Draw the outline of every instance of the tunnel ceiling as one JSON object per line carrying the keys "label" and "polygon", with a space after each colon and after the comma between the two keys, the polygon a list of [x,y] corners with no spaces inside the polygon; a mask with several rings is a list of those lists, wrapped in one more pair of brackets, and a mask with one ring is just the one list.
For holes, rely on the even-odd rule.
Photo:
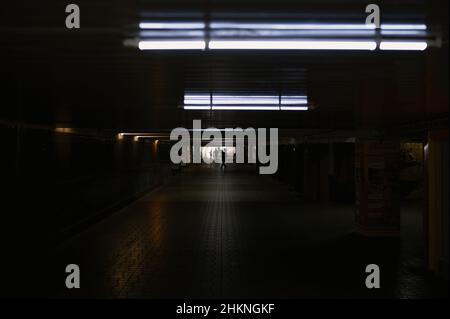
{"label": "tunnel ceiling", "polygon": [[[357,21],[365,17],[364,8],[367,1],[242,1],[91,1],[81,0],[76,2],[81,8],[81,30],[68,30],[64,28],[66,1],[30,2],[9,2],[1,13],[0,30],[3,42],[1,55],[2,85],[5,102],[0,112],[3,119],[27,123],[68,127],[118,129],[169,129],[182,125],[188,126],[192,118],[202,118],[207,124],[218,127],[235,126],[273,126],[298,129],[352,129],[356,126],[360,104],[382,95],[385,104],[387,99],[419,107],[424,100],[423,76],[426,55],[422,53],[342,52],[221,51],[213,52],[146,52],[124,46],[123,40],[134,35],[139,22],[158,13],[184,16],[190,12],[231,16],[286,17],[314,20],[346,17]],[[244,88],[248,90],[301,91],[307,94],[312,104],[311,110],[303,112],[188,112],[181,109],[184,91],[192,89],[231,91]],[[432,26],[442,23],[437,2],[406,1],[383,1],[379,3],[388,17],[422,19]],[[367,89],[375,83],[374,90]]]}

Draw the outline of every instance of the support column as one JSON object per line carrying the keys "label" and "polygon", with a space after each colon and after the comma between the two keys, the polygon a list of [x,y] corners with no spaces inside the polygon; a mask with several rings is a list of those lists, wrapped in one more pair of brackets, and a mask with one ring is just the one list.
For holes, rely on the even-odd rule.
{"label": "support column", "polygon": [[303,193],[305,200],[312,201],[317,201],[319,198],[319,169],[318,171],[319,164],[316,157],[315,145],[309,144],[304,144],[304,148],[303,173]]}
{"label": "support column", "polygon": [[427,202],[425,222],[427,237],[427,245],[428,267],[431,271],[448,278],[449,248],[449,221],[448,217],[449,213],[448,206],[448,130],[429,133],[428,142],[425,146],[424,152],[425,154],[427,189]]}
{"label": "support column", "polygon": [[303,192],[305,200],[316,201],[328,201],[330,192],[329,189],[329,162],[328,146],[325,144],[314,143],[316,144],[304,144],[303,163]]}
{"label": "support column", "polygon": [[356,184],[355,209],[355,215],[357,230],[364,235],[383,236],[399,236],[400,230],[400,190],[399,179],[400,157],[400,144],[397,142],[369,142],[357,141],[355,152],[355,180]]}

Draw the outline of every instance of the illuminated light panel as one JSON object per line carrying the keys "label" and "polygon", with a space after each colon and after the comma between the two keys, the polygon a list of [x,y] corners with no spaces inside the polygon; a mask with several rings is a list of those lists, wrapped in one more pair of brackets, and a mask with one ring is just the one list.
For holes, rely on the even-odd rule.
{"label": "illuminated light panel", "polygon": [[136,132],[134,133],[119,133],[118,132],[117,137],[119,140],[123,140],[125,136],[126,137],[133,137],[134,140],[137,141],[141,138],[162,138],[167,137],[164,135],[152,133],[148,133]]}
{"label": "illuminated light panel", "polygon": [[365,29],[373,29],[376,27],[373,25],[359,24],[307,24],[285,23],[243,23],[221,22],[212,23],[211,24],[211,29],[260,29],[283,30],[350,30],[354,29],[358,30]]}
{"label": "illuminated light panel", "polygon": [[143,38],[150,38],[154,37],[163,38],[179,38],[177,39],[186,38],[203,38],[205,34],[203,30],[144,30],[139,32],[140,37]]}
{"label": "illuminated light panel", "polygon": [[399,35],[410,36],[426,36],[426,31],[422,30],[381,30],[381,34],[384,35],[394,35],[401,36]]}
{"label": "illuminated light panel", "polygon": [[184,98],[184,104],[190,105],[192,104],[199,105],[197,104],[203,105],[207,104],[208,106],[211,102],[211,99],[209,94],[205,95],[186,95]]}
{"label": "illuminated light panel", "polygon": [[143,22],[139,24],[139,28],[144,30],[153,29],[204,29],[205,27],[205,23],[201,22]]}
{"label": "illuminated light panel", "polygon": [[[308,24],[286,23],[244,23],[222,22],[213,22],[211,25],[211,29],[234,29],[273,30],[359,30],[376,29],[375,24],[325,24],[327,23],[319,24]],[[424,24],[381,24],[380,28],[387,30],[426,30],[428,27]]]}
{"label": "illuminated light panel", "polygon": [[194,40],[188,41],[169,41],[147,40],[145,41],[140,41],[138,45],[140,50],[203,50],[207,47],[205,41],[192,41]]}
{"label": "illuminated light panel", "polygon": [[281,109],[283,111],[307,111],[308,109],[308,107],[306,106],[281,106],[280,110]]}
{"label": "illuminated light panel", "polygon": [[291,105],[306,104],[308,103],[307,96],[282,96],[281,99],[281,105]]}
{"label": "illuminated light panel", "polygon": [[196,105],[184,105],[183,109],[184,108],[186,110],[209,110],[212,108],[208,105],[206,106]]}
{"label": "illuminated light panel", "polygon": [[[267,23],[218,21],[209,23],[212,36],[209,42],[204,39],[207,23],[200,21],[155,21],[153,22],[142,22],[138,25],[141,30],[141,40],[136,40],[140,50],[204,50],[208,49],[217,50],[221,49],[242,50],[377,50],[375,24],[335,23],[297,23],[271,22]],[[380,25],[381,35],[403,36],[408,37],[426,36],[427,25],[418,23],[388,23]],[[415,42],[405,39],[402,43],[393,40],[381,41],[380,50],[413,50],[422,51],[427,47],[425,42]],[[357,39],[360,35],[365,35],[367,39]],[[319,38],[327,35],[328,40]],[[254,39],[245,39],[250,35]]]}
{"label": "illuminated light panel", "polygon": [[281,95],[281,101],[279,96],[275,95],[212,95],[212,107],[211,104],[211,95],[207,94],[186,94],[184,98],[184,103],[183,108],[186,110],[278,110],[296,110],[296,111],[309,109],[306,105],[308,103],[307,96],[301,95]]}
{"label": "illuminated light panel", "polygon": [[[134,137],[134,141],[139,141],[141,139],[148,139],[161,138],[165,138],[168,136],[158,135],[160,136],[155,136],[141,135],[137,135],[135,136]],[[159,141],[158,139],[157,141]]]}
{"label": "illuminated light panel", "polygon": [[238,105],[242,104],[247,105],[274,105],[278,105],[279,101],[278,96],[233,96],[213,95],[213,105]]}
{"label": "illuminated light panel", "polygon": [[[253,30],[239,29],[219,29],[211,31],[211,38],[229,38],[244,37],[248,36],[254,38],[272,37],[277,39],[289,37],[289,39],[306,37],[308,38],[321,37],[325,36],[329,38],[338,37],[346,37],[350,38],[354,36],[361,36],[372,37],[376,35],[376,29],[356,30],[279,30],[263,29],[259,30],[257,29]],[[393,30],[392,32],[401,32],[399,31]],[[413,30],[409,32],[420,32]]]}
{"label": "illuminated light panel", "polygon": [[238,49],[261,50],[375,50],[377,45],[375,41],[300,41],[293,40],[289,41],[269,41],[247,40],[212,40],[209,44],[209,49]]}
{"label": "illuminated light panel", "polygon": [[261,111],[268,111],[279,110],[279,107],[277,106],[231,106],[227,105],[229,106],[214,106],[213,105],[212,110],[242,110]]}
{"label": "illuminated light panel", "polygon": [[427,30],[427,26],[424,24],[381,24],[381,29],[384,30]]}
{"label": "illuminated light panel", "polygon": [[424,51],[427,47],[427,43],[423,41],[421,42],[415,42],[395,41],[382,41],[380,44],[380,49],[383,50],[403,50],[420,51]]}
{"label": "illuminated light panel", "polygon": [[124,136],[133,136],[137,135],[142,136],[158,136],[154,134],[156,133],[150,133],[134,132],[130,133],[128,132],[126,133],[120,133],[117,135]]}

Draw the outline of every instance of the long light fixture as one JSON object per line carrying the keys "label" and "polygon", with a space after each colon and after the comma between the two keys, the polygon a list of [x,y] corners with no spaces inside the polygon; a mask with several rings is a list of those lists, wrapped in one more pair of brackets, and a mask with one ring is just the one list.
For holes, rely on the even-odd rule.
{"label": "long light fixture", "polygon": [[144,30],[153,29],[185,29],[183,30],[190,29],[204,29],[205,27],[205,23],[201,22],[142,22],[139,24],[139,28]]}
{"label": "long light fixture", "polygon": [[307,111],[308,109],[308,107],[306,106],[282,106],[281,105],[280,110],[285,111]]}
{"label": "long light fixture", "polygon": [[380,49],[383,50],[398,50],[419,51],[424,51],[427,47],[427,42],[423,41],[417,42],[395,41],[382,41],[380,44]]}
{"label": "long light fixture", "polygon": [[125,137],[131,137],[140,136],[140,137],[144,136],[150,138],[154,138],[163,137],[165,136],[157,133],[133,132],[122,132],[117,134],[118,139],[122,139]]}
{"label": "long light fixture", "polygon": [[370,29],[373,27],[371,25],[359,24],[309,24],[287,23],[245,23],[223,22],[212,22],[211,25],[211,29],[249,29],[258,30],[262,29],[279,30],[334,30],[338,29],[341,30],[364,29]]}
{"label": "long light fixture", "polygon": [[295,105],[306,104],[308,103],[307,96],[286,95],[282,95],[281,98],[281,105]]}
{"label": "long light fixture", "polygon": [[278,104],[279,97],[275,96],[257,96],[249,95],[245,96],[229,95],[231,96],[223,95],[213,95],[212,98],[214,106],[215,105],[271,105]]}
{"label": "long light fixture", "polygon": [[381,30],[381,35],[394,36],[412,36],[425,37],[427,34],[425,30],[383,30],[385,29]]}
{"label": "long light fixture", "polygon": [[235,110],[258,111],[277,111],[281,110],[286,111],[303,111],[308,110],[308,101],[307,96],[301,95],[246,95],[232,94],[228,95],[224,94],[209,94],[205,93],[201,94],[186,93],[184,97],[184,103],[183,108],[186,110]]}
{"label": "long light fixture", "polygon": [[140,38],[145,39],[199,39],[203,39],[205,35],[205,30],[143,30],[139,32]]}
{"label": "long light fixture", "polygon": [[199,50],[197,49],[203,50],[207,47],[205,41],[181,40],[174,41],[164,40],[161,41],[157,40],[147,40],[139,42],[138,46],[140,50]]}
{"label": "long light fixture", "polygon": [[257,111],[277,111],[281,109],[277,106],[257,106],[259,105],[251,106],[232,106],[228,105],[226,106],[212,106],[212,110],[238,110]]}
{"label": "long light fixture", "polygon": [[[279,22],[250,22],[214,21],[207,23],[200,20],[194,21],[151,21],[139,23],[140,32],[139,37],[136,41],[139,50],[295,50],[360,50],[375,51],[379,45],[379,50],[403,50],[422,51],[427,48],[427,25],[419,23],[393,23],[381,24],[379,32],[374,24],[354,23],[311,23]],[[391,38],[385,40],[384,35]],[[381,35],[381,40],[376,39]]]}
{"label": "long light fixture", "polygon": [[319,40],[315,41],[291,40],[286,41],[280,40],[262,40],[264,41],[256,40],[211,40],[208,47],[213,50],[216,49],[228,49],[273,50],[375,50],[377,45],[375,41],[323,41]]}
{"label": "long light fixture", "polygon": [[166,138],[169,136],[163,135],[155,136],[141,135],[137,135],[133,137],[134,141],[139,141],[141,139],[149,139],[162,138]]}
{"label": "long light fixture", "polygon": [[211,108],[208,104],[208,106],[190,105],[184,105],[184,109],[187,110],[210,110]]}
{"label": "long light fixture", "polygon": [[184,104],[187,105],[209,105],[211,102],[211,98],[210,94],[201,94],[199,95],[185,95],[184,98]]}
{"label": "long light fixture", "polygon": [[[245,23],[223,22],[212,22],[210,25],[211,29],[248,29],[259,30],[263,29],[272,30],[359,30],[376,29],[376,25],[372,24],[325,24],[327,23],[318,24],[278,23]],[[425,30],[428,28],[423,24],[382,24],[379,28],[387,30]]]}
{"label": "long light fixture", "polygon": [[[218,95],[213,95],[212,101],[214,105],[250,105],[254,104],[265,105],[277,105],[280,103],[279,96],[255,96],[251,95],[243,96],[232,95],[234,96]],[[287,103],[290,104],[307,104],[307,100],[306,96],[302,96],[288,97],[282,96],[281,104]]]}
{"label": "long light fixture", "polygon": [[[280,103],[279,96],[261,95],[212,95],[212,100],[209,94],[204,94],[202,95],[185,95],[184,100],[184,104],[202,108],[206,105],[211,105],[211,100],[214,105],[253,105],[257,104],[264,105],[277,105]],[[307,96],[281,96],[281,104],[293,105],[302,104],[307,104]]]}
{"label": "long light fixture", "polygon": [[[375,24],[354,24],[332,23],[257,23],[223,22],[210,22],[210,29],[254,29],[259,30],[263,29],[272,30],[353,30],[376,29]],[[206,29],[206,23],[200,21],[186,22],[176,22],[161,21],[157,22],[141,22],[138,27],[143,30],[153,30],[157,29],[162,30],[168,30],[181,29],[185,30],[202,29]],[[427,26],[424,24],[381,24],[380,28],[386,30],[426,30]]]}
{"label": "long light fixture", "polygon": [[382,30],[427,30],[427,26],[424,24],[382,24],[381,27]]}

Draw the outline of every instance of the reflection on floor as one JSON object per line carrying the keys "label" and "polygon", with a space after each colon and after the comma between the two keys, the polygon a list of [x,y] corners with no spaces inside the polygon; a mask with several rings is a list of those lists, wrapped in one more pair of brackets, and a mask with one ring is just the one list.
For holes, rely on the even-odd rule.
{"label": "reflection on floor", "polygon": [[[258,298],[263,297],[297,298],[308,297],[433,297],[447,296],[449,291],[424,272],[420,230],[408,224],[420,225],[420,207],[411,203],[402,214],[404,233],[401,240],[364,238],[352,233],[354,222],[353,206],[333,203],[306,203],[270,177],[257,175],[256,170],[228,167],[224,173],[216,166],[185,169],[168,184],[155,190],[102,222],[92,227],[61,247],[57,257],[60,270],[70,263],[78,264],[81,269],[81,289],[65,290],[63,273],[56,294],[65,297],[233,298],[248,297]],[[372,262],[381,267],[381,290],[368,290],[365,286],[365,266]]]}

